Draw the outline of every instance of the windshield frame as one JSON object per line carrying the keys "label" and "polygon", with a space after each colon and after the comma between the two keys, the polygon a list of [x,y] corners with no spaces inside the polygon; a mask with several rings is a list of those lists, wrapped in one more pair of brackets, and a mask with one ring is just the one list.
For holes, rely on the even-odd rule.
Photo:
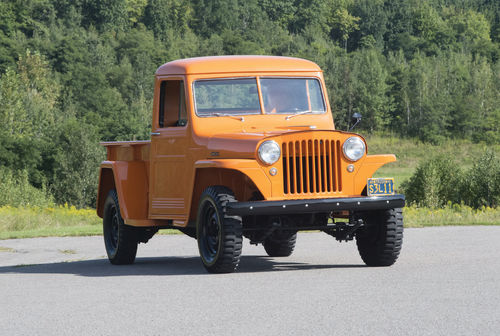
{"label": "windshield frame", "polygon": [[[235,116],[266,115],[289,116],[293,116],[298,113],[288,112],[272,113],[265,111],[262,91],[260,79],[295,79],[314,80],[318,82],[322,102],[324,107],[324,111],[318,112],[311,111],[305,114],[318,115],[326,114],[328,110],[328,106],[325,97],[323,83],[320,77],[310,76],[298,76],[275,75],[271,76],[237,76],[214,78],[200,78],[192,81],[191,86],[194,112],[197,117],[204,118]],[[195,84],[198,82],[207,81],[239,80],[243,79],[255,79],[257,87],[257,94],[258,94],[260,113],[232,113],[216,112],[210,115],[201,115],[198,113]],[[220,115],[215,115],[217,113]]]}

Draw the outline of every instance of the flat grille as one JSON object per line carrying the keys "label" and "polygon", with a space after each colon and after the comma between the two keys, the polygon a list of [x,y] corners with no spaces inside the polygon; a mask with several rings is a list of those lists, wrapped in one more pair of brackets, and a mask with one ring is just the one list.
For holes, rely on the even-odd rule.
{"label": "flat grille", "polygon": [[308,140],[301,140],[286,142],[282,143],[283,165],[284,172],[283,176],[284,194],[309,194],[324,193],[341,192],[342,188],[340,162],[340,141],[325,139],[312,139]]}

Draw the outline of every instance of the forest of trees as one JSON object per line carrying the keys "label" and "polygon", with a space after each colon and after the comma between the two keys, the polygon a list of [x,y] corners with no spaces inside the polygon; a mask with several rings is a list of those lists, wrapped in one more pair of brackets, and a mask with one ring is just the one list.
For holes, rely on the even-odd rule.
{"label": "forest of trees", "polygon": [[58,204],[66,202],[79,206],[94,206],[97,182],[97,168],[104,152],[98,145],[99,141],[142,139],[149,138],[154,73],[158,66],[174,59],[209,55],[252,54],[296,56],[314,61],[324,69],[336,128],[347,129],[350,115],[356,111],[363,114],[361,132],[380,132],[437,143],[447,138],[466,138],[476,142],[500,143],[500,1],[496,0],[110,0],[1,0],[0,6],[0,176],[26,178],[30,185],[48,192]]}

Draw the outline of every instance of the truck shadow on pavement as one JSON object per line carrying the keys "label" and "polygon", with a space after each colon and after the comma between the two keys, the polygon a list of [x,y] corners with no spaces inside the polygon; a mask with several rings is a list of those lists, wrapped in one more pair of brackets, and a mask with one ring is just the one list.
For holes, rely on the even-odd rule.
{"label": "truck shadow on pavement", "polygon": [[[112,265],[105,259],[83,260],[41,264],[12,266],[8,266],[0,267],[0,274],[65,274],[89,277],[139,276],[158,276],[181,275],[206,275],[208,274],[202,265],[199,257],[154,257],[150,258],[138,258],[133,265],[124,265],[118,266]],[[367,267],[363,264],[344,264],[338,265],[332,264],[328,265],[303,263],[273,258],[265,256],[242,256],[239,267],[234,274],[264,272],[295,271],[302,271],[324,269],[361,268]]]}

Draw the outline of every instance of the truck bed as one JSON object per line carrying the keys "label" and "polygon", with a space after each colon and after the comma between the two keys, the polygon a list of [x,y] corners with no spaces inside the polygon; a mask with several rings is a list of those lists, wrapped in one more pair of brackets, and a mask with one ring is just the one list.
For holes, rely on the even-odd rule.
{"label": "truck bed", "polygon": [[101,142],[100,145],[106,147],[107,153],[107,161],[142,161],[149,162],[150,156],[150,147],[151,143],[150,140],[146,140],[142,141],[129,141],[107,142]]}

